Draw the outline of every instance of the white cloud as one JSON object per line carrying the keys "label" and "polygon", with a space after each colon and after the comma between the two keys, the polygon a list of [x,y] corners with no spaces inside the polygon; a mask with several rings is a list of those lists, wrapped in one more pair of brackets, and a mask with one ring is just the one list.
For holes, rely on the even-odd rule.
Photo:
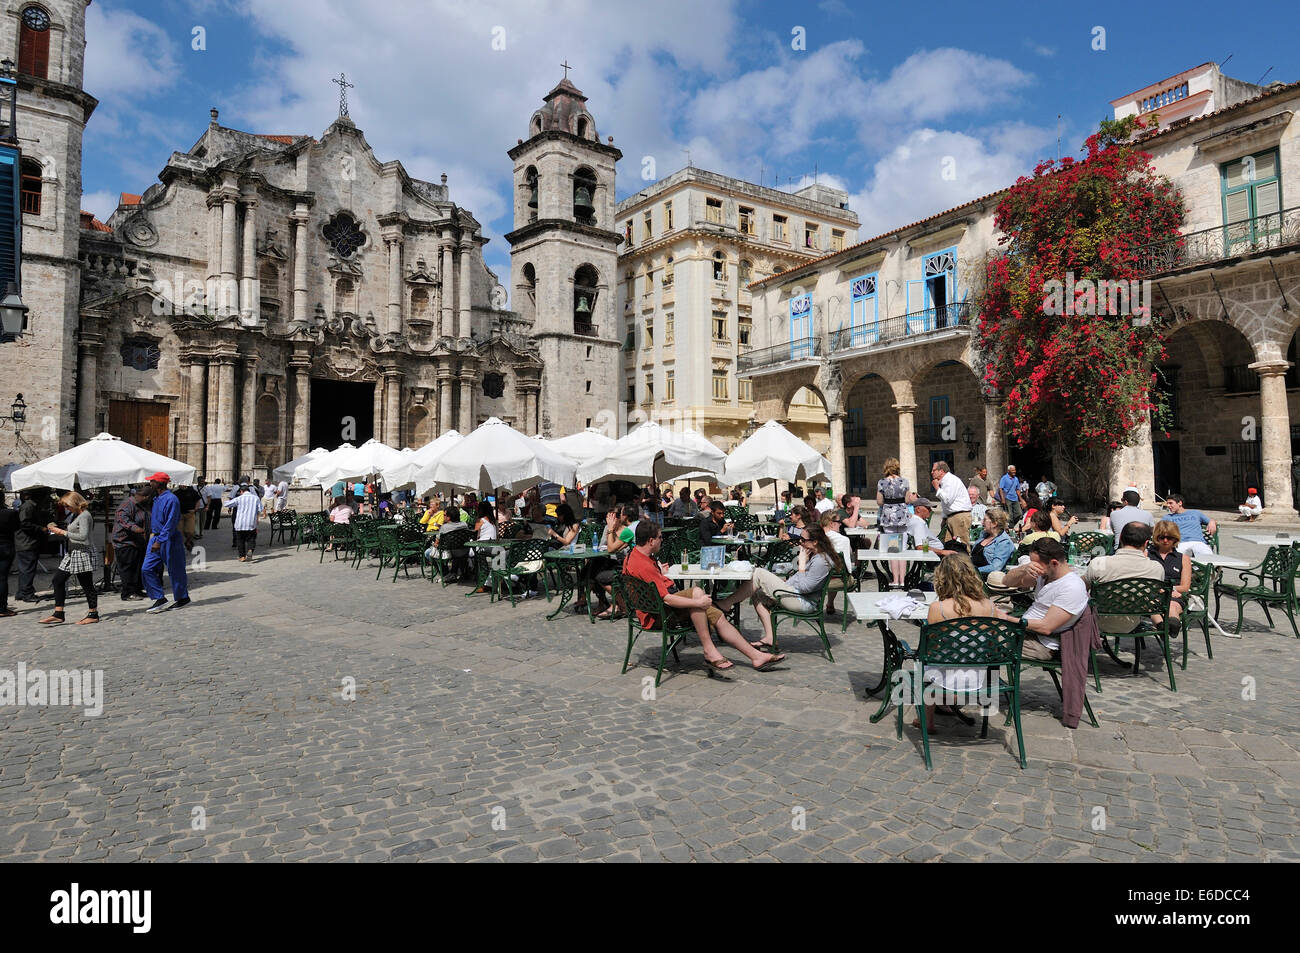
{"label": "white cloud", "polygon": [[1055,131],[1016,123],[1015,128],[995,127],[979,138],[964,133],[923,128],[912,133],[874,164],[866,186],[850,199],[850,207],[860,215],[860,239],[865,239],[932,215],[1013,184],[1018,177],[1031,171],[1042,149],[1055,138]]}
{"label": "white cloud", "polygon": [[119,193],[102,190],[89,193],[83,193],[81,200],[81,208],[91,212],[100,220],[106,222],[118,206]]}
{"label": "white cloud", "polygon": [[1052,57],[1056,55],[1056,49],[1039,43],[1027,37],[1024,41],[1024,46],[1036,55],[1047,58]]}
{"label": "white cloud", "polygon": [[177,62],[173,52],[174,41],[159,25],[132,12],[91,4],[86,11],[87,42],[84,71],[84,88],[101,100],[147,93],[154,94],[172,85],[178,74]]}
{"label": "white cloud", "polygon": [[884,121],[932,122],[963,113],[982,111],[1010,101],[1016,92],[1032,83],[1032,77],[1005,61],[959,49],[944,48],[915,52],[894,69],[886,81],[875,86],[865,111],[866,118]]}

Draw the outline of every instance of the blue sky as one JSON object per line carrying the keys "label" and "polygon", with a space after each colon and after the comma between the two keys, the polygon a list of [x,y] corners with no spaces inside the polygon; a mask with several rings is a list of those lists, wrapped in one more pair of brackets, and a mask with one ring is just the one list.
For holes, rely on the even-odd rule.
{"label": "blue sky", "polygon": [[[1225,73],[1250,82],[1300,80],[1297,8],[1271,4],[1252,15],[1224,18],[1222,4],[1180,3],[1167,17],[1134,3],[1042,4],[889,4],[828,0],[800,3],[718,0],[466,2],[462,0],[152,0],[97,0],[88,8],[86,89],[101,101],[86,131],[82,205],[106,218],[121,192],[144,192],[174,150],[186,150],[203,133],[211,105],[220,108],[222,124],[264,133],[320,134],[337,114],[337,89],[329,79],[344,70],[357,87],[350,91],[351,114],[381,160],[399,159],[413,176],[434,181],[447,171],[453,199],[484,223],[487,262],[504,278],[508,271],[510,161],[504,152],[526,133],[527,120],[570,61],[572,80],[586,93],[601,137],[612,135],[625,156],[618,170],[620,198],[642,189],[645,156],[661,178],[686,163],[736,176],[791,188],[813,173],[848,190],[865,238],[1004,186],[1058,149],[1069,154],[1109,111],[1109,101],[1204,61],[1226,62]],[[1094,50],[1096,27],[1104,29],[1105,50]]]}

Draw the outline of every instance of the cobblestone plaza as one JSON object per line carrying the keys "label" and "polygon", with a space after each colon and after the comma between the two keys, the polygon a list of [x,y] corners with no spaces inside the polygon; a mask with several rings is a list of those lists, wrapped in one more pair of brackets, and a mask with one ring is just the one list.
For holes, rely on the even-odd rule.
{"label": "cobblestone plaza", "polygon": [[[1136,678],[1102,657],[1103,693],[1089,695],[1102,727],[1062,728],[1055,691],[1044,672],[1025,674],[1026,770],[1015,762],[1013,735],[994,717],[987,739],[945,717],[933,742],[934,772],[924,769],[916,729],[895,740],[892,718],[870,725],[877,703],[861,693],[880,676],[881,648],[876,629],[857,622],[829,627],[836,662],[826,661],[815,633],[782,635],[788,662],[764,675],[740,665],[712,680],[692,639],[651,700],[643,677],[652,676],[659,646],[639,641],[629,673],[620,675],[626,623],[588,623],[584,615],[545,620],[554,604],[529,600],[514,607],[419,578],[391,580],[311,550],[277,546],[244,565],[226,547],[224,530],[206,534],[208,567],[191,575],[193,606],[153,616],[108,596],[100,626],[40,628],[38,606],[5,621],[4,668],[103,669],[105,698],[99,718],[72,707],[9,707],[0,716],[0,851],[7,860],[457,860],[820,860],[950,860],[1269,861],[1299,858],[1300,763],[1297,759],[1296,644],[1284,620],[1275,630],[1252,608],[1240,641],[1213,634],[1214,660],[1207,659],[1199,628],[1173,694],[1151,643]],[[1261,548],[1231,538],[1227,524],[1223,552],[1258,560]],[[753,637],[758,621],[746,605],[741,630]],[[915,628],[896,622],[900,635],[915,641]]]}

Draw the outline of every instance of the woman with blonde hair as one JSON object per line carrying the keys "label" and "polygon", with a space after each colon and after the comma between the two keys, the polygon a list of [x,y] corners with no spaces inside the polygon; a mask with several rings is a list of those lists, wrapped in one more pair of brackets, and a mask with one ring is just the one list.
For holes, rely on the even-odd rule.
{"label": "woman with blonde hair", "polygon": [[65,530],[52,522],[46,527],[51,534],[66,537],[68,549],[53,575],[52,583],[54,592],[55,606],[51,615],[40,620],[41,624],[51,625],[62,624],[65,620],[66,585],[69,577],[75,575],[87,599],[88,613],[76,624],[93,624],[99,621],[94,574],[97,554],[92,546],[93,519],[88,502],[77,492],[69,492],[58,498],[63,507],[72,514]]}
{"label": "woman with blonde hair", "polygon": [[[974,617],[990,617],[1006,619],[1011,618],[995,606],[987,594],[980,577],[970,559],[962,553],[943,557],[932,575],[937,600],[928,607],[927,623],[932,624],[957,618]],[[926,669],[926,680],[942,687],[945,692],[972,692],[984,689],[987,673],[983,670],[946,667]],[[926,722],[930,733],[934,733],[934,717],[936,706],[926,703]],[[920,728],[919,716],[911,725]],[[946,709],[945,713],[956,714],[956,709]]]}

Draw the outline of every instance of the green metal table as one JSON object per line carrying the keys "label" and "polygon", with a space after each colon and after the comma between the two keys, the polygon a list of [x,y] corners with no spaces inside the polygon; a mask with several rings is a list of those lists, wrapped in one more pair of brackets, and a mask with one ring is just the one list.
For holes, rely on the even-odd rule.
{"label": "green metal table", "polygon": [[548,551],[543,558],[554,571],[557,584],[555,588],[561,598],[557,609],[546,617],[551,620],[559,616],[566,606],[574,597],[583,598],[586,603],[586,613],[590,621],[594,626],[595,618],[591,609],[589,593],[583,577],[583,570],[589,561],[602,558],[611,558],[607,551],[596,552],[590,549],[580,552],[569,552],[565,549]]}

